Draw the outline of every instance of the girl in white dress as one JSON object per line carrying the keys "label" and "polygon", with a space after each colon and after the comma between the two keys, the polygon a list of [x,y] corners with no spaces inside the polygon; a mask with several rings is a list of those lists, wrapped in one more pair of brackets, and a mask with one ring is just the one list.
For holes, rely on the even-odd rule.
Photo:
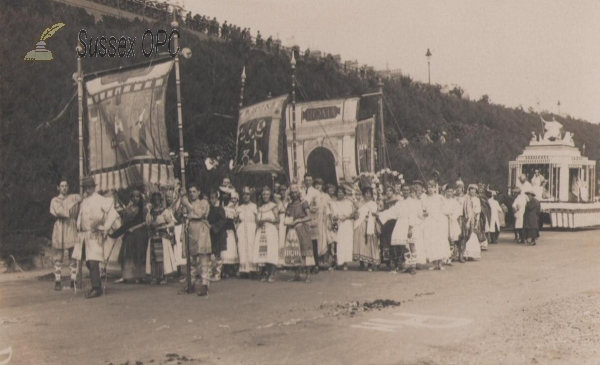
{"label": "girl in white dress", "polygon": [[275,281],[275,270],[279,260],[279,234],[278,230],[279,220],[279,210],[276,203],[272,199],[271,189],[265,186],[262,191],[260,205],[258,208],[257,221],[257,231],[255,236],[254,251],[254,262],[260,266],[266,268],[262,281],[271,283]]}
{"label": "girl in white dress", "polygon": [[257,271],[257,267],[253,260],[255,237],[257,227],[256,223],[258,212],[257,206],[251,200],[251,193],[249,187],[244,187],[242,191],[242,202],[236,209],[238,225],[236,229],[238,240],[238,251],[240,264],[239,269],[239,273],[246,274]]}
{"label": "girl in white dress", "polygon": [[336,262],[338,269],[341,265],[344,271],[348,271],[347,263],[353,260],[354,219],[355,209],[354,205],[351,200],[346,199],[346,192],[343,186],[339,186],[337,189],[337,200],[332,200],[330,205],[332,213],[332,230],[336,235],[336,251]]}
{"label": "girl in white dress", "polygon": [[429,270],[444,270],[442,262],[450,256],[448,240],[448,221],[442,210],[443,204],[443,197],[437,193],[437,185],[434,180],[430,180],[427,187],[427,195],[422,197],[424,209],[427,214],[423,222],[424,228],[424,243],[427,247],[428,259],[434,266]]}

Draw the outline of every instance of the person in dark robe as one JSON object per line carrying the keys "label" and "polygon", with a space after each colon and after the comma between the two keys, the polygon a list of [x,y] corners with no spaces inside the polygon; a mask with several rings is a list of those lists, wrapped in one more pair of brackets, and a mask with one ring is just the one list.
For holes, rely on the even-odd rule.
{"label": "person in dark robe", "polygon": [[227,219],[224,208],[219,203],[219,199],[220,195],[218,191],[213,190],[209,195],[209,201],[211,205],[207,219],[210,227],[210,231],[212,251],[216,265],[213,281],[218,281],[221,279],[221,275],[223,264],[221,257],[221,252],[227,250],[227,238],[226,227]]}
{"label": "person in dark robe", "polygon": [[491,218],[491,208],[487,198],[485,190],[481,184],[479,186],[478,193],[481,205],[481,213],[479,216],[480,221],[479,224],[479,229],[480,235],[478,235],[482,251],[488,251],[488,241],[485,235],[485,230],[487,223]]}
{"label": "person in dark robe", "polygon": [[122,282],[126,283],[133,282],[140,284],[145,276],[146,256],[149,237],[145,222],[148,211],[146,207],[141,192],[137,189],[133,189],[130,195],[130,204],[120,213],[123,223],[121,227],[109,235],[112,238],[117,238],[123,236],[121,247],[118,260],[122,270]]}
{"label": "person in dark robe", "polygon": [[536,244],[536,240],[539,236],[539,221],[541,210],[541,206],[539,202],[535,197],[535,193],[531,190],[525,193],[529,199],[525,207],[525,210],[523,226],[524,237],[525,237],[527,243],[533,246],[537,245]]}
{"label": "person in dark robe", "polygon": [[[390,219],[381,227],[380,246],[381,262],[387,265],[388,270],[392,270],[391,263],[391,248],[392,234],[394,230],[396,223],[396,219]],[[390,185],[386,185],[385,191],[384,210],[387,210],[394,206],[399,199],[398,195],[395,194],[394,186]]]}

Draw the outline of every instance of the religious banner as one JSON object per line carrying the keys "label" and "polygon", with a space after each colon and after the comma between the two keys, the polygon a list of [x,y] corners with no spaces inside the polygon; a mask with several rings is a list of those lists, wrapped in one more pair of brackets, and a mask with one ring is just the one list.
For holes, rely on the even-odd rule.
{"label": "religious banner", "polygon": [[375,121],[374,117],[363,121],[359,121],[356,128],[356,143],[357,165],[357,173],[359,174],[365,172],[374,172],[374,153]]}
{"label": "religious banner", "polygon": [[86,76],[84,80],[87,94],[89,146],[89,172],[96,182],[98,190],[118,189],[130,186],[155,184],[168,185],[173,183],[173,167],[169,152],[165,122],[165,104],[167,81],[173,62],[170,58],[145,65]]}
{"label": "religious banner", "polygon": [[285,154],[284,147],[285,123],[284,112],[288,97],[285,95],[240,109],[236,149],[235,172],[273,172],[278,173],[283,172]]}

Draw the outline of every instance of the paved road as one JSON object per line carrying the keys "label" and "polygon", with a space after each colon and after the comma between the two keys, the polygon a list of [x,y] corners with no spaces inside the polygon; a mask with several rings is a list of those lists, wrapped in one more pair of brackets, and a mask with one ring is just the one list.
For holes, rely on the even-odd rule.
{"label": "paved road", "polygon": [[[352,271],[347,272],[319,273],[311,284],[284,282],[290,274],[280,272],[277,283],[270,284],[247,280],[232,279],[212,285],[209,299],[176,295],[179,284],[161,286],[109,284],[108,296],[86,301],[81,293],[53,292],[53,283],[35,280],[35,276],[45,272],[0,275],[0,363],[8,357],[1,350],[10,346],[13,364],[137,364],[301,364],[600,364],[600,230],[574,232],[545,232],[537,247],[513,244],[509,233],[503,233],[499,245],[492,245],[481,261],[455,265],[444,271],[419,271],[416,276]],[[339,308],[338,303],[392,298],[401,306],[352,314]]]}

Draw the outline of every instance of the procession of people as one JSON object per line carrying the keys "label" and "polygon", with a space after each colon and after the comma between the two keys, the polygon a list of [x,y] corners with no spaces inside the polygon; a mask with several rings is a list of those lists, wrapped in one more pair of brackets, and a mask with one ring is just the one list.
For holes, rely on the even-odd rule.
{"label": "procession of people", "polygon": [[[80,182],[87,196],[81,201],[78,194],[68,194],[68,184],[63,178],[58,185],[59,195],[51,202],[51,212],[57,219],[54,232],[56,290],[62,290],[61,277],[62,258],[66,249],[71,259],[71,289],[75,284],[76,260],[86,260],[92,285],[86,297],[93,298],[103,295],[101,276],[108,260],[106,242],[109,238],[122,240],[118,256],[122,277],[115,283],[136,283],[165,284],[178,278],[182,284],[187,280],[181,273],[189,251],[192,288],[200,296],[208,296],[210,284],[230,277],[252,278],[269,283],[277,281],[277,271],[294,272],[289,281],[311,282],[311,276],[322,270],[349,270],[349,263],[358,262],[358,270],[416,274],[421,269],[442,271],[453,264],[481,259],[489,244],[496,244],[507,211],[506,201],[498,201],[495,193],[482,184],[469,184],[466,190],[461,178],[454,183],[441,184],[437,178],[426,181],[416,180],[409,183],[393,178],[383,184],[381,192],[371,184],[324,184],[322,179],[306,174],[301,184],[282,185],[278,183],[260,188],[244,186],[238,191],[232,186],[230,177],[225,177],[219,187],[205,190],[194,182],[186,188],[172,187],[167,191],[154,191],[145,199],[141,188],[133,188],[126,207],[117,207],[115,199],[98,194],[93,178],[87,176]],[[528,187],[526,177],[522,177],[521,186],[512,188],[515,237],[516,242],[535,245],[539,236],[540,205],[534,189]]]}

